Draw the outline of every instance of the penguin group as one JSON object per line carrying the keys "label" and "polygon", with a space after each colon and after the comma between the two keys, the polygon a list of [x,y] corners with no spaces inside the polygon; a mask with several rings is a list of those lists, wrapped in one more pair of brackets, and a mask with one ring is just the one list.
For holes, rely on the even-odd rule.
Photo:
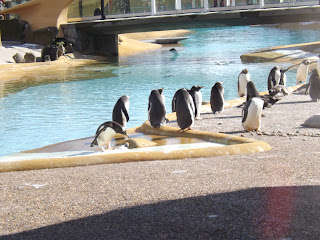
{"label": "penguin group", "polygon": [[[245,97],[245,102],[242,106],[242,126],[247,131],[261,131],[261,118],[263,109],[272,107],[277,102],[289,94],[286,84],[286,72],[297,66],[296,83],[304,83],[308,93],[313,101],[320,101],[320,78],[319,74],[320,58],[317,62],[317,67],[313,70],[308,83],[306,83],[311,62],[309,60],[305,60],[298,64],[285,69],[278,66],[273,67],[270,71],[267,80],[268,94],[260,95],[251,77],[248,69],[243,69],[238,76],[237,87],[238,97]],[[172,99],[172,112],[176,112],[177,124],[181,131],[186,131],[191,130],[196,120],[201,119],[202,97],[201,90],[203,86],[193,85],[191,89],[183,88],[177,90]],[[126,125],[129,120],[129,96],[123,95],[118,100],[113,108],[112,117],[112,121],[108,121],[100,125],[96,131],[95,137],[91,144],[92,147],[98,145],[104,151],[111,148],[110,144],[113,137],[118,133],[122,134],[128,137],[126,131]],[[168,120],[166,117],[165,97],[163,93],[164,88],[152,90],[149,96],[148,109],[148,119],[151,127],[156,128],[160,128],[165,125]],[[224,111],[225,102],[224,97],[224,88],[222,82],[215,82],[211,89],[210,98],[210,104],[213,115]]]}

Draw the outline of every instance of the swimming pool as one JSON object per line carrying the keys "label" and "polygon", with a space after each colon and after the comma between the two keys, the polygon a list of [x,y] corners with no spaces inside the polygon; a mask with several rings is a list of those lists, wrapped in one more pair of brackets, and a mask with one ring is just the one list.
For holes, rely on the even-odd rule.
{"label": "swimming pool", "polygon": [[[317,41],[320,36],[320,31],[306,30],[292,30],[263,27],[256,27],[242,26],[240,27],[225,27],[205,29],[195,29],[193,34],[183,41],[183,45],[175,47],[179,53],[176,57],[165,47],[159,50],[148,52],[134,56],[120,58],[119,62],[102,65],[84,67],[82,71],[87,71],[86,77],[82,77],[80,81],[70,81],[64,78],[59,82],[29,87],[23,87],[21,91],[17,91],[0,98],[0,156],[35,148],[55,143],[94,135],[97,127],[103,122],[111,119],[113,107],[119,97],[126,94],[130,96],[130,120],[127,126],[128,128],[141,125],[147,118],[148,97],[152,89],[165,87],[164,92],[166,99],[167,112],[171,112],[171,98],[176,90],[183,87],[189,88],[194,84],[206,86],[202,90],[204,102],[209,100],[211,88],[217,80],[224,82],[225,92],[225,99],[229,100],[237,97],[237,76],[243,68],[248,68],[252,78],[259,91],[266,90],[268,74],[274,63],[260,64],[243,64],[240,59],[240,55],[254,50],[272,46]],[[295,72],[288,72],[288,86],[295,84]],[[291,64],[280,64],[285,67]]]}

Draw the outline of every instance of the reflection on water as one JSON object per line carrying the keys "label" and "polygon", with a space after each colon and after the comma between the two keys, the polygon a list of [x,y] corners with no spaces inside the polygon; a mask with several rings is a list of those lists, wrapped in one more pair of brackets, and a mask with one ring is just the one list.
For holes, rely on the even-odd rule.
{"label": "reflection on water", "polygon": [[[82,66],[69,68],[65,68],[57,70],[48,69],[47,71],[29,71],[20,78],[13,80],[2,82],[0,86],[0,97],[4,97],[10,94],[16,93],[30,87],[56,83],[64,83],[74,81],[78,81],[92,79],[99,79],[104,78],[117,77],[117,75],[113,73],[114,70],[117,66],[112,67],[112,64],[104,63],[97,63],[90,66]],[[105,66],[108,65],[108,68]],[[23,71],[23,69],[20,70]]]}

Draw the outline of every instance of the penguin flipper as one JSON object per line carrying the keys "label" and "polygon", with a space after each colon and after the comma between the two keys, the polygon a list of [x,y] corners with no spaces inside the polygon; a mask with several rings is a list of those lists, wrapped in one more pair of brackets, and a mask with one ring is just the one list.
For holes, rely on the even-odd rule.
{"label": "penguin flipper", "polygon": [[242,123],[246,121],[248,114],[248,109],[251,102],[251,99],[250,99],[245,103],[242,113]]}

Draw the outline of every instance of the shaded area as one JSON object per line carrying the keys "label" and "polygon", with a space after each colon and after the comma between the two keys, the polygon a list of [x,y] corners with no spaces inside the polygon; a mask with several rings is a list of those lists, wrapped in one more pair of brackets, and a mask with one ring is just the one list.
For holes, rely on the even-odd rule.
{"label": "shaded area", "polygon": [[320,186],[282,186],[276,187],[255,188],[237,191],[183,199],[166,201],[153,204],[144,205],[115,210],[110,212],[57,224],[25,232],[4,236],[0,239],[283,239],[317,239],[320,234]]}

